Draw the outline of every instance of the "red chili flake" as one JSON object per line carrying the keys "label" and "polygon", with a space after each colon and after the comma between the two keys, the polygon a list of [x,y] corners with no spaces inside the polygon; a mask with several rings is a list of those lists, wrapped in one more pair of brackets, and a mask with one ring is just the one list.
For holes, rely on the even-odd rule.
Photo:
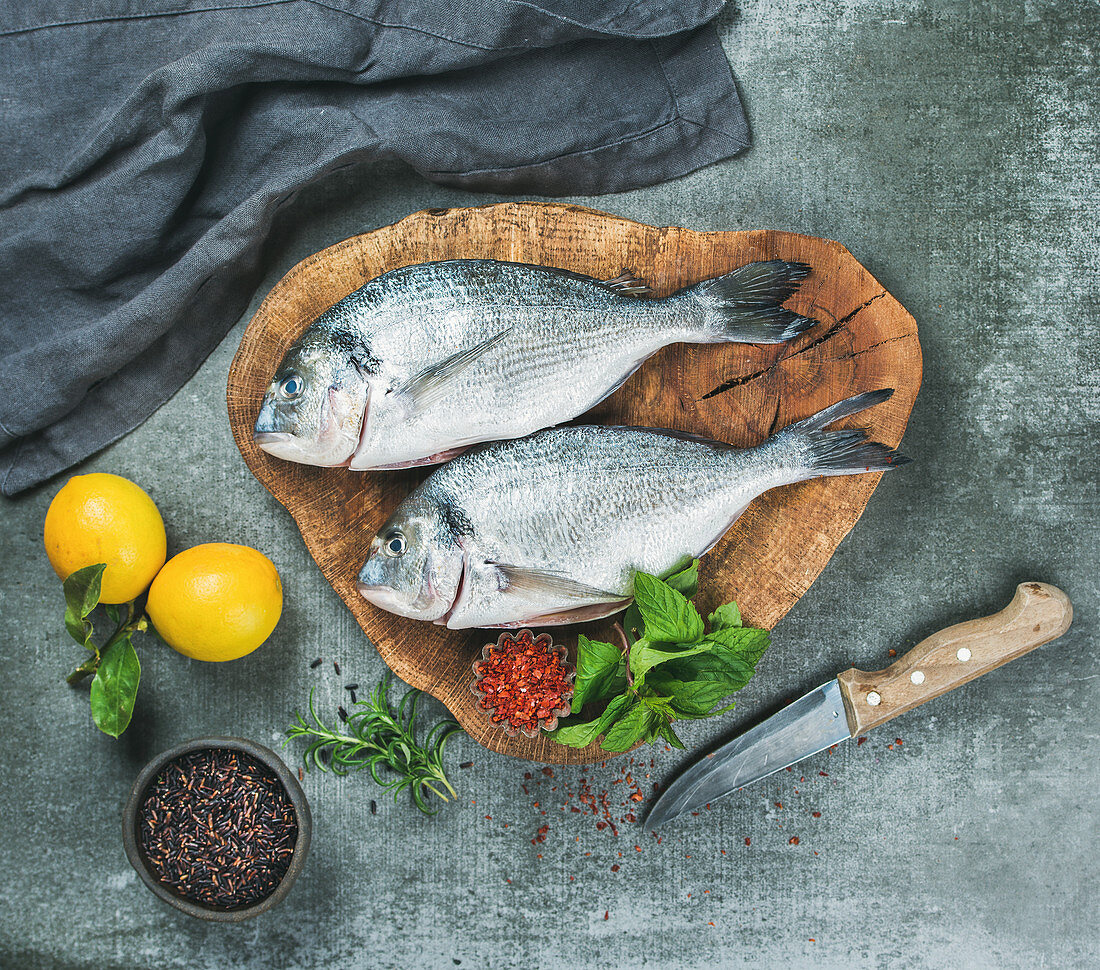
{"label": "red chili flake", "polygon": [[819,771],[819,775],[823,777],[828,777],[827,773],[823,771]]}
{"label": "red chili flake", "polygon": [[531,780],[533,776],[531,772],[525,772],[523,776],[525,780]]}
{"label": "red chili flake", "polygon": [[492,820],[492,816],[490,815],[486,815],[483,817],[487,820]]}
{"label": "red chili flake", "polygon": [[641,846],[636,844],[634,847],[635,851],[640,852],[641,850]]}
{"label": "red chili flake", "polygon": [[640,792],[635,792],[629,797],[636,802],[640,802],[644,799],[644,795]]}
{"label": "red chili flake", "polygon": [[605,913],[603,918],[606,922],[609,918],[609,911],[605,909]]}
{"label": "red chili flake", "polygon": [[751,839],[747,836],[744,840],[744,844],[747,846],[751,846]]}
{"label": "red chili flake", "polygon": [[821,816],[821,812],[819,811],[813,811],[811,814],[813,818],[820,818]]}
{"label": "red chili flake", "polygon": [[[503,635],[498,643],[488,648],[486,657],[475,664],[476,689],[481,697],[478,703],[479,708],[489,712],[490,722],[537,733],[543,722],[569,711],[569,702],[573,694],[572,675],[559,651],[554,649],[550,636],[541,635],[536,639],[530,630],[523,630],[517,636]],[[543,774],[553,776],[552,768],[543,768]]]}
{"label": "red chili flake", "polygon": [[721,854],[724,856],[728,854],[727,853],[725,849],[721,850]]}
{"label": "red chili flake", "polygon": [[868,740],[865,736],[861,736],[857,738],[857,747],[860,746]]}
{"label": "red chili flake", "polygon": [[779,809],[782,809],[783,807],[782,803],[778,801],[775,802],[775,807]]}
{"label": "red chili flake", "polygon": [[798,845],[800,841],[798,836],[792,836],[789,840],[789,844],[794,845]]}
{"label": "red chili flake", "polygon": [[892,657],[896,656],[897,654],[895,649],[892,648],[888,650],[888,655]]}
{"label": "red chili flake", "polygon": [[712,921],[708,921],[708,925],[711,926],[715,926],[715,923]]}
{"label": "red chili flake", "polygon": [[894,743],[897,745],[901,746],[903,743],[902,739],[898,738],[896,738]]}
{"label": "red chili flake", "polygon": [[541,773],[545,776],[550,777],[554,777],[554,772],[552,768],[548,766],[541,768]]}
{"label": "red chili flake", "polygon": [[612,872],[616,872],[620,871],[620,867],[619,864],[615,864],[611,866],[611,870]]}

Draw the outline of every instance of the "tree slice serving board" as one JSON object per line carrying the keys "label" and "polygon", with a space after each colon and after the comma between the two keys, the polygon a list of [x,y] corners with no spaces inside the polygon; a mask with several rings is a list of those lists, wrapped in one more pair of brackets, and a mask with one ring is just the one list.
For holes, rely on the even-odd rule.
{"label": "tree slice serving board", "polygon": [[[787,306],[820,322],[788,345],[673,345],[654,356],[618,391],[578,422],[656,426],[703,434],[743,447],[757,444],[771,432],[852,394],[884,386],[897,389],[891,400],[845,422],[851,426],[869,426],[875,439],[898,446],[921,382],[922,362],[915,321],[839,243],[781,231],[701,232],[671,227],[655,228],[590,209],[565,204],[507,203],[473,208],[420,211],[392,225],[344,241],[300,262],[271,290],[247,328],[228,375],[228,407],[234,438],[251,471],[293,516],[312,556],[390,667],[404,680],[442,700],[469,734],[489,749],[540,762],[587,763],[609,757],[598,746],[576,751],[545,739],[509,738],[489,724],[470,690],[472,660],[497,633],[451,630],[382,612],[359,596],[353,583],[375,531],[431,469],[373,473],[311,467],[278,460],[255,447],[252,432],[265,390],[286,349],[317,315],[379,274],[411,263],[465,257],[483,257],[561,267],[605,280],[628,268],[646,280],[658,298],[756,260],[778,258],[808,262],[813,271]],[[773,490],[756,500],[703,561],[698,604],[704,615],[722,601],[736,599],[748,624],[771,628],[807,590],[861,514],[881,475],[866,474],[816,480]],[[589,637],[609,639],[610,620],[586,625]],[[554,637],[575,650],[576,629],[561,628]]]}

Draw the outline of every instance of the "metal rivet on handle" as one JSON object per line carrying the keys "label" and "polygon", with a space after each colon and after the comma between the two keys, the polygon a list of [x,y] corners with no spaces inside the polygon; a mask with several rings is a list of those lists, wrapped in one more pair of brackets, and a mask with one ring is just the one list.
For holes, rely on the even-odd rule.
{"label": "metal rivet on handle", "polygon": [[866,696],[866,702],[872,706],[878,706],[881,702],[881,697],[879,693],[871,690]]}
{"label": "metal rivet on handle", "polygon": [[919,685],[923,683],[925,679],[925,674],[921,671],[917,670],[912,672],[911,677],[911,682],[916,685]]}
{"label": "metal rivet on handle", "polygon": [[972,654],[970,649],[966,647],[961,647],[957,652],[956,656],[959,661],[963,662],[970,661]]}

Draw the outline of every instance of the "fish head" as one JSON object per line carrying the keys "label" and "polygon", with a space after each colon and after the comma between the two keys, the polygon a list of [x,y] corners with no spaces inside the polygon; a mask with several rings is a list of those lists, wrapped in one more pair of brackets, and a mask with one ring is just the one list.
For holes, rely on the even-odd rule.
{"label": "fish head", "polygon": [[254,439],[259,447],[277,457],[305,464],[331,466],[348,464],[358,448],[369,402],[369,353],[365,352],[361,342],[353,343],[337,331],[313,327],[287,351],[266,392],[254,430]]}
{"label": "fish head", "polygon": [[456,516],[450,507],[422,494],[415,493],[401,505],[373,539],[369,554],[358,575],[358,590],[365,599],[388,612],[421,620],[439,620],[449,613],[457,599],[462,578],[464,554],[455,524]]}

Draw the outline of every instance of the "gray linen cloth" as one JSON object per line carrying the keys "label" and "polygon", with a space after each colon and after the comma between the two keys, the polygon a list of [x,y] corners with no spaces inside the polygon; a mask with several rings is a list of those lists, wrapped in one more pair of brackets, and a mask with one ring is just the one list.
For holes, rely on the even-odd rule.
{"label": "gray linen cloth", "polygon": [[243,311],[261,275],[263,244],[277,208],[303,186],[341,167],[400,158],[432,181],[477,190],[555,195],[607,193],[652,184],[734,155],[749,144],[749,132],[733,78],[712,25],[723,1],[615,3],[417,0],[11,0],[0,7],[0,342],[5,379],[0,401],[0,491],[11,496],[70,467],[137,426],[191,376]]}

